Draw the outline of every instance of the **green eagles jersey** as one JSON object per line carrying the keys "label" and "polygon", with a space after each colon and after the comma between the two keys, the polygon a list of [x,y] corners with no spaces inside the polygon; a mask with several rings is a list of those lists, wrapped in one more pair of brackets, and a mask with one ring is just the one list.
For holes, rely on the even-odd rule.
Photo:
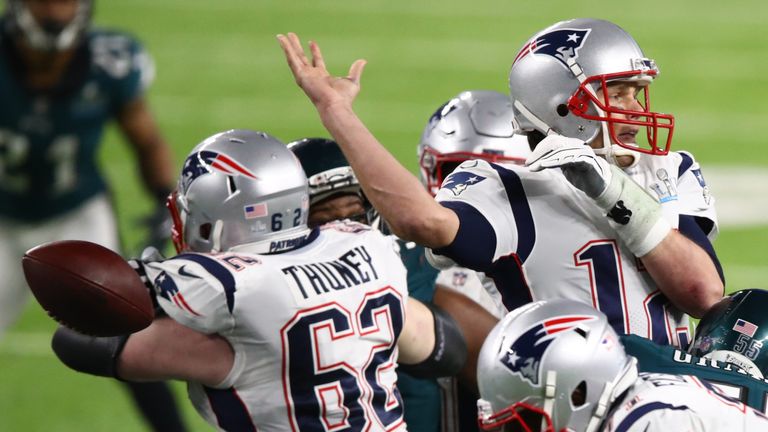
{"label": "green eagles jersey", "polygon": [[[415,378],[398,371],[398,385],[404,404],[404,416],[410,432],[436,432],[440,430],[441,407],[441,397],[440,388],[436,380]],[[407,271],[407,280],[409,295],[425,303],[431,302],[435,291],[435,281],[439,272],[427,262],[424,248],[411,242],[407,243],[399,240],[400,254]]]}
{"label": "green eagles jersey", "polygon": [[153,64],[138,42],[128,35],[111,31],[91,30],[77,49],[59,85],[44,92],[31,91],[22,80],[25,70],[13,41],[6,33],[0,34],[0,117],[0,217],[29,222],[44,221],[75,208],[91,197],[106,190],[106,184],[97,165],[97,149],[107,122],[116,116],[126,104],[140,96],[153,77]]}
{"label": "green eagles jersey", "polygon": [[693,375],[715,385],[728,395],[763,413],[767,413],[768,385],[768,380],[753,377],[737,367],[714,360],[706,359],[694,356],[669,345],[659,345],[647,339],[634,335],[621,335],[621,341],[627,353],[637,358],[639,370],[643,372],[654,372],[684,375]]}

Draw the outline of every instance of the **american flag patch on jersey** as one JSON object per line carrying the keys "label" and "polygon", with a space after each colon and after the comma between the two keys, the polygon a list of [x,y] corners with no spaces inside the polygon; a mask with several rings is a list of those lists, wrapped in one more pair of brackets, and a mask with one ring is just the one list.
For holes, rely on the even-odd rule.
{"label": "american flag patch on jersey", "polygon": [[750,337],[753,337],[757,330],[758,326],[752,323],[742,319],[738,319],[732,328],[733,330],[746,335]]}
{"label": "american flag patch on jersey", "polygon": [[244,206],[244,215],[246,219],[251,219],[256,218],[263,217],[268,215],[268,208],[266,203],[260,203],[258,204],[252,204]]}

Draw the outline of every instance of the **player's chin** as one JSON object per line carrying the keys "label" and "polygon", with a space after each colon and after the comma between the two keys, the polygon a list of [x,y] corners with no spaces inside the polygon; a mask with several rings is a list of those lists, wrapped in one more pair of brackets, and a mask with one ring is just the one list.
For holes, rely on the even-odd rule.
{"label": "player's chin", "polygon": [[628,167],[633,164],[634,160],[634,156],[628,155],[623,155],[621,156],[617,156],[615,157],[616,163],[619,167],[623,168]]}

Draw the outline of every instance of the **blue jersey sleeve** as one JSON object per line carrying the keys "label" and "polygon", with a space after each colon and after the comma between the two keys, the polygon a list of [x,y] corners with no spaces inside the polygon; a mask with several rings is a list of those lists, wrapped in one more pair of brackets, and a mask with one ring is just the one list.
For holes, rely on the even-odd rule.
{"label": "blue jersey sleeve", "polygon": [[456,213],[460,223],[458,231],[452,243],[446,247],[434,250],[435,254],[447,256],[461,266],[478,271],[486,271],[498,258],[520,250],[528,251],[532,247],[534,235],[531,213],[518,177],[515,172],[502,166],[478,160],[463,162],[444,182],[436,197],[440,204]]}

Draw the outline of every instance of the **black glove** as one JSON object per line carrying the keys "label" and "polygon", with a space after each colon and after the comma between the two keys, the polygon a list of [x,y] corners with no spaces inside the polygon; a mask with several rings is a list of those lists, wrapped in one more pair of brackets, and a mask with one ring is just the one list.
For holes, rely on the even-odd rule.
{"label": "black glove", "polygon": [[169,242],[171,234],[172,222],[171,216],[164,202],[159,203],[151,214],[141,219],[140,223],[146,230],[146,237],[142,245],[154,247],[159,250],[164,250]]}
{"label": "black glove", "polygon": [[116,370],[116,362],[127,340],[129,335],[109,337],[97,337],[85,335],[63,326],[59,326],[52,339],[52,348],[55,353],[62,363],[74,370],[93,375],[118,378]]}

